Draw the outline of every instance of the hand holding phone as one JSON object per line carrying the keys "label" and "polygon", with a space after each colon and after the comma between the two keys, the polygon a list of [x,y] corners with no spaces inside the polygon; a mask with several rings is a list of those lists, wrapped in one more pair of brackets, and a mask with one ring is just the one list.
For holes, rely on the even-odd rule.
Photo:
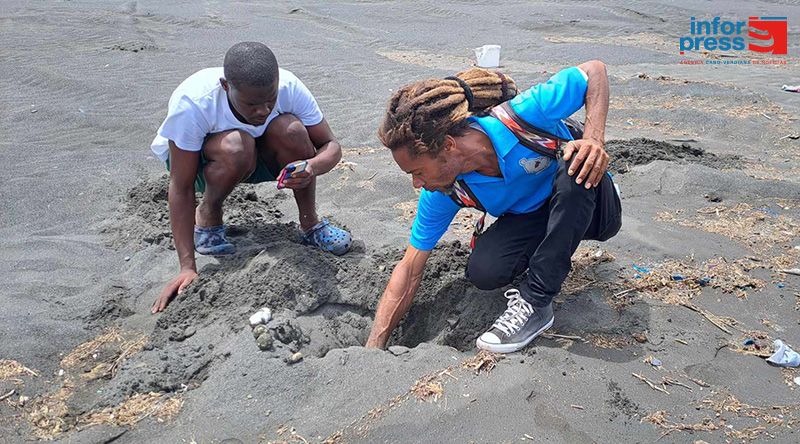
{"label": "hand holding phone", "polygon": [[277,188],[281,189],[286,187],[285,182],[288,179],[299,173],[305,172],[308,166],[308,162],[305,160],[297,162],[295,162],[287,165],[282,169],[277,181]]}

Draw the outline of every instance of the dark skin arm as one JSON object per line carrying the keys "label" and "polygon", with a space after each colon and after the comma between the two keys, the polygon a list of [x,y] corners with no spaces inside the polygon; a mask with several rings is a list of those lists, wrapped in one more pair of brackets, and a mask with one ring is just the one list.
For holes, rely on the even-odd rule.
{"label": "dark skin arm", "polygon": [[319,124],[306,127],[312,143],[317,150],[316,156],[308,160],[308,164],[305,171],[294,174],[283,182],[286,188],[299,189],[306,188],[311,182],[314,176],[321,175],[328,172],[341,160],[342,154],[341,147],[334,136],[330,127],[324,118]]}
{"label": "dark skin arm", "polygon": [[409,245],[404,256],[393,271],[384,293],[379,302],[370,334],[365,347],[384,348],[392,332],[397,326],[402,318],[408,311],[421,282],[426,263],[431,251],[421,251]]}
{"label": "dark skin arm", "polygon": [[587,74],[587,90],[585,99],[586,119],[583,139],[568,142],[564,149],[564,160],[568,161],[575,156],[567,173],[571,176],[577,172],[576,183],[584,183],[586,190],[599,184],[606,171],[610,159],[604,148],[605,129],[609,103],[609,84],[605,64],[595,59],[577,66]]}
{"label": "dark skin arm", "polygon": [[170,154],[170,182],[168,191],[170,220],[174,241],[180,264],[179,274],[168,283],[161,292],[152,307],[151,312],[156,313],[162,311],[176,295],[182,292],[197,276],[197,272],[194,253],[193,229],[195,221],[195,197],[194,182],[199,162],[199,153],[180,149],[173,142],[169,140]]}

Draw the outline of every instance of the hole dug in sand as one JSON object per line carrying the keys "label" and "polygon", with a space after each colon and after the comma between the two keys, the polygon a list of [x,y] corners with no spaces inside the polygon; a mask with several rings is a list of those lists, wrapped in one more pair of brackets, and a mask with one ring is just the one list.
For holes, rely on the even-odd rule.
{"label": "hole dug in sand", "polygon": [[676,145],[666,142],[643,138],[636,138],[627,140],[608,140],[605,147],[611,159],[609,170],[615,174],[628,172],[632,166],[647,164],[657,160],[662,160],[683,163],[695,163],[718,169],[731,168],[739,168],[741,164],[740,156],[726,155],[716,155],[700,148],[694,147],[687,143]]}
{"label": "hole dug in sand", "polygon": [[[573,255],[573,269],[555,300],[556,320],[554,326],[543,338],[557,339],[576,353],[585,354],[610,360],[630,360],[636,357],[627,353],[618,353],[611,349],[623,349],[636,345],[633,336],[647,330],[649,311],[645,304],[612,304],[611,298],[617,277],[612,255],[596,248],[582,247]],[[471,285],[463,276],[469,252],[457,242],[436,249],[430,259],[417,297],[409,312],[393,335],[390,343],[413,347],[424,342],[450,346],[462,351],[475,351],[475,339],[487,329],[506,308],[506,300],[502,295],[502,290],[482,291]],[[518,286],[526,276],[522,275],[511,286]],[[535,348],[529,347],[529,352],[535,353]],[[543,345],[551,342],[538,340]]]}

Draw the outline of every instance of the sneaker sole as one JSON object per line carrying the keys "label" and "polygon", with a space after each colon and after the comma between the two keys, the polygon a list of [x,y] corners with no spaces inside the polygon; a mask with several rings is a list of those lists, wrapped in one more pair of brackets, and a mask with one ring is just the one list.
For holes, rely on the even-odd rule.
{"label": "sneaker sole", "polygon": [[480,349],[496,353],[510,353],[518,351],[525,347],[543,332],[551,327],[554,321],[554,317],[549,320],[549,322],[523,342],[507,344],[490,344],[483,341],[479,337],[476,341],[476,345]]}

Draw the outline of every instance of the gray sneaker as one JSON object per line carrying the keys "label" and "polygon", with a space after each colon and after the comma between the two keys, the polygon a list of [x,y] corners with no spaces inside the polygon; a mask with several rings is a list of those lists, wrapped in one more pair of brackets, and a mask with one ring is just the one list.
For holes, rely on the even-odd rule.
{"label": "gray sneaker", "polygon": [[495,322],[490,330],[482,334],[476,341],[478,349],[499,353],[509,353],[517,351],[528,345],[533,339],[552,326],[554,319],[552,303],[543,308],[534,308],[522,298],[518,290],[511,289],[505,292],[505,296],[508,300],[506,311]]}

